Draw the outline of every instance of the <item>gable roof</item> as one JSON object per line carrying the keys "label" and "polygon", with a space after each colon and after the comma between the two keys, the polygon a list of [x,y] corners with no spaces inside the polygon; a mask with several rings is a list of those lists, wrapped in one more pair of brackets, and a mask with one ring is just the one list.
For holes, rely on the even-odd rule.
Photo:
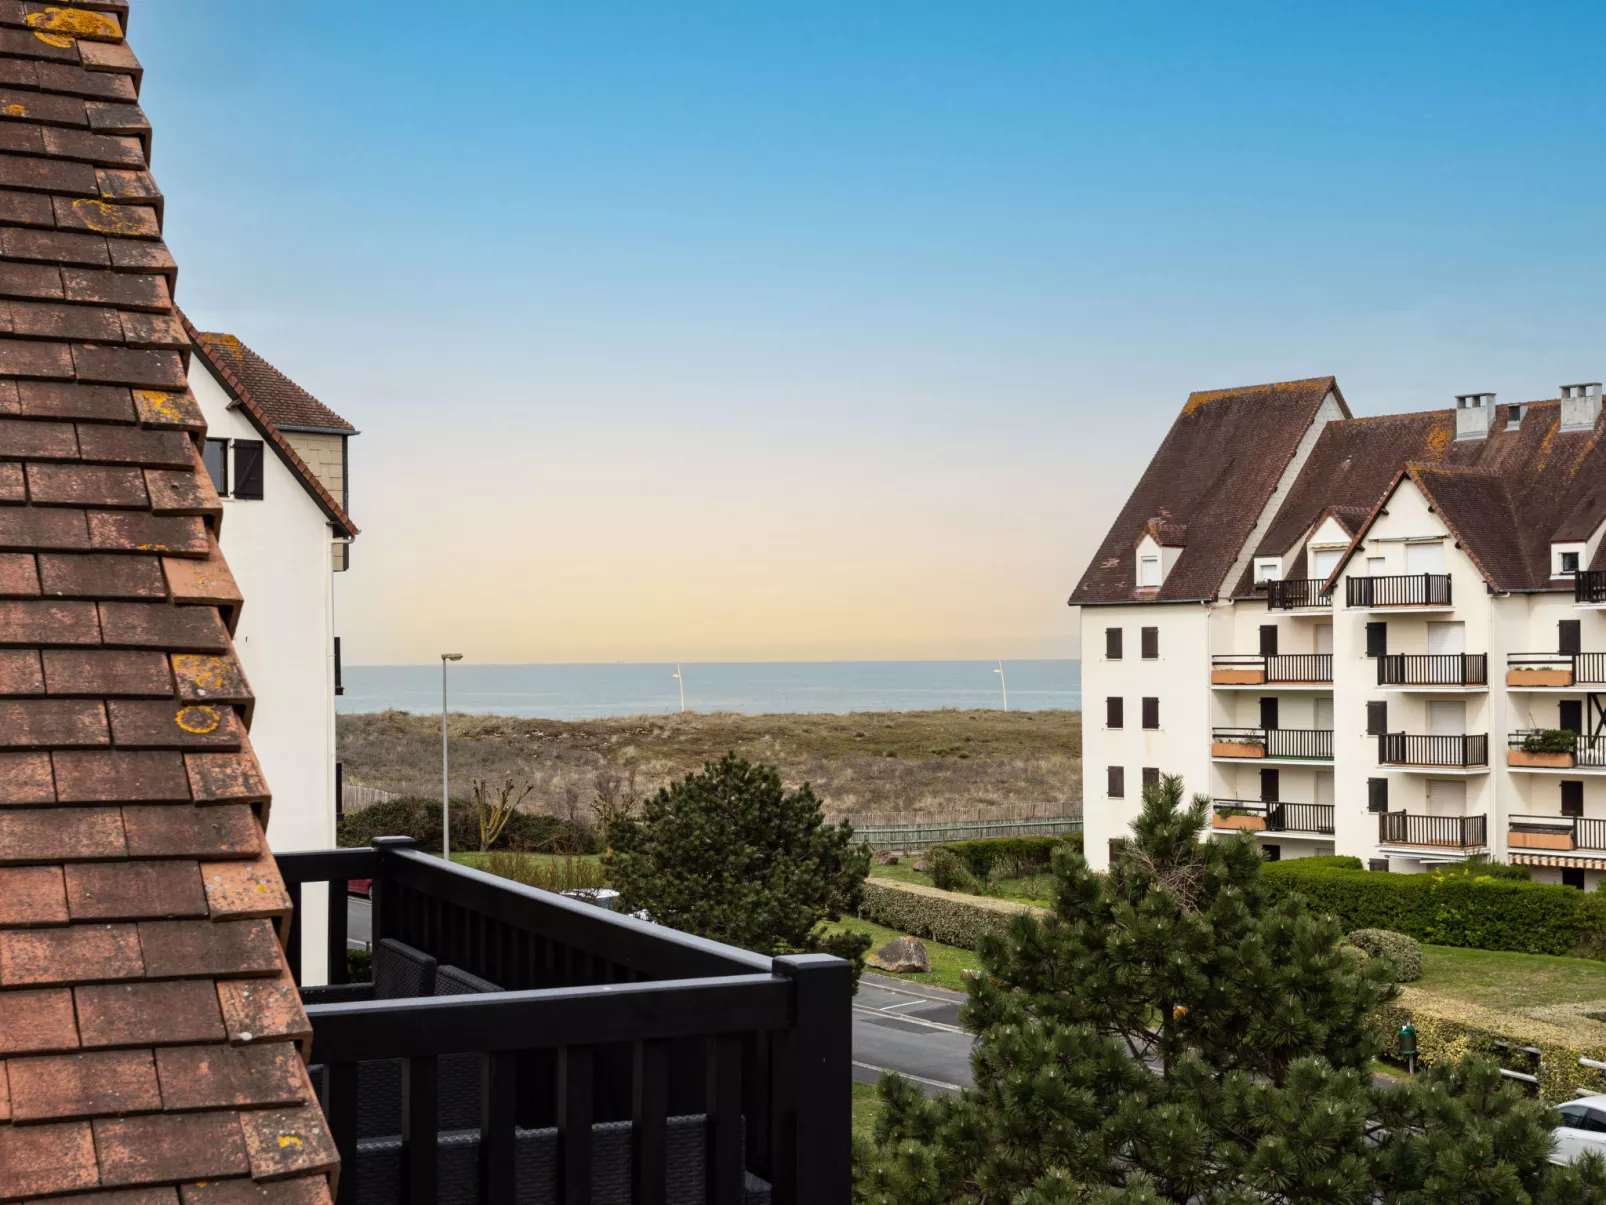
{"label": "gable roof", "polygon": [[78,9],[0,2],[0,271],[0,1059],[0,1202],[110,1189],[152,1189],[141,1201],[218,1205],[283,1198],[285,1205],[325,1205],[336,1154],[296,1044],[310,1033],[280,940],[290,901],[264,837],[269,794],[246,733],[250,692],[231,643],[231,624],[242,601],[215,539],[221,507],[198,457],[205,419],[186,385],[190,342],[171,300],[176,267],[161,238],[161,196],[147,169],[148,125],[137,103],[142,69],[124,41],[122,0],[89,0]]}
{"label": "gable roof", "polygon": [[[1081,605],[1141,600],[1178,601],[1215,597],[1327,395],[1336,394],[1343,414],[1348,414],[1333,376],[1306,380],[1194,393],[1188,400],[1098,550],[1069,601]],[[1133,547],[1152,524],[1185,529],[1186,543],[1159,590],[1137,588]]]}
{"label": "gable roof", "polygon": [[[194,346],[230,397],[239,405],[293,475],[299,479],[340,534],[353,538],[360,533],[342,506],[317,477],[281,432],[270,411],[244,376],[240,375],[242,364],[218,339],[234,337],[206,335],[198,331],[180,310],[178,316]],[[259,361],[278,379],[299,389],[263,361]],[[329,410],[330,415],[340,422],[345,422]],[[355,432],[348,424],[346,432]]]}
{"label": "gable roof", "polygon": [[205,349],[210,361],[227,363],[231,372],[250,392],[270,421],[281,430],[344,434],[356,434],[356,428],[260,356],[232,334],[197,332],[197,343]]}

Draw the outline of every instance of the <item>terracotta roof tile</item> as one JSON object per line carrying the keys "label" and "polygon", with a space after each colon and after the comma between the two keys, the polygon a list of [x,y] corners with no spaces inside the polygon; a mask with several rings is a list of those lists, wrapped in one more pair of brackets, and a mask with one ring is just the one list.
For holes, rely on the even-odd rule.
{"label": "terracotta roof tile", "polygon": [[270,1180],[289,1176],[329,1172],[337,1168],[339,1160],[321,1113],[315,1105],[288,1109],[244,1112],[238,1116],[249,1153],[251,1174],[257,1180]]}
{"label": "terracotta roof tile", "polygon": [[168,596],[158,557],[108,554],[68,555],[46,553],[39,556],[38,568],[42,592],[48,596],[59,597],[113,599],[160,599]]}
{"label": "terracotta roof tile", "polygon": [[36,695],[44,693],[44,679],[39,650],[34,649],[0,649],[0,695]]}
{"label": "terracotta roof tile", "polygon": [[53,782],[50,753],[26,752],[22,753],[0,753],[0,805],[34,804],[55,802],[56,798]]}
{"label": "terracotta roof tile", "polygon": [[295,1047],[285,1042],[246,1047],[217,1045],[163,1048],[157,1055],[157,1068],[160,1078],[162,1107],[171,1110],[268,1107],[300,1104],[312,1098],[304,1066]]}
{"label": "terracotta roof tile", "polygon": [[10,553],[0,553],[0,596],[37,595],[40,590],[36,558],[31,554]]}
{"label": "terracotta roof tile", "polygon": [[19,413],[32,418],[82,419],[115,423],[129,423],[136,419],[129,389],[102,385],[65,384],[45,382],[19,382]]}
{"label": "terracotta roof tile", "polygon": [[87,700],[30,699],[26,700],[0,700],[0,748],[58,747],[65,748],[105,746],[110,741],[103,703]]}
{"label": "terracotta roof tile", "polygon": [[300,1178],[260,1183],[245,1178],[184,1185],[180,1187],[183,1205],[330,1205],[327,1185],[320,1179]]}
{"label": "terracotta roof tile", "polygon": [[179,1205],[179,1190],[172,1186],[160,1186],[143,1188],[102,1191],[53,1199],[50,1205]]}
{"label": "terracotta roof tile", "polygon": [[200,868],[201,878],[211,916],[213,920],[285,916],[291,912],[291,899],[272,857],[264,856],[254,860],[205,863]]}
{"label": "terracotta roof tile", "polygon": [[229,801],[252,802],[266,801],[269,797],[268,787],[253,756],[238,754],[191,754],[185,754],[185,763],[193,796],[196,802],[217,803]]}
{"label": "terracotta roof tile", "polygon": [[83,1048],[182,1044],[220,1041],[225,1035],[216,990],[211,980],[179,980],[162,982],[85,986],[75,988],[68,1006],[67,1019],[71,1021],[76,1002],[77,1032],[81,1033]]}
{"label": "terracotta roof tile", "polygon": [[0,808],[0,864],[29,864],[117,858],[127,854],[122,814],[118,808],[75,807],[43,809],[19,807]]}
{"label": "terracotta roof tile", "polygon": [[51,1121],[93,1117],[108,1114],[159,1111],[163,1106],[152,1052],[147,1050],[89,1052],[10,1059],[7,1067],[11,1087],[13,1119],[17,1122]]}
{"label": "terracotta roof tile", "polygon": [[[214,976],[276,975],[279,969],[282,952],[274,926],[267,920],[215,921],[208,920],[140,922],[138,940],[147,974],[153,978]],[[0,946],[0,983],[5,982],[4,946]]]}
{"label": "terracotta roof tile", "polygon": [[140,934],[132,924],[76,924],[65,927],[30,930],[0,930],[0,987],[50,986],[82,982],[114,981],[141,978],[145,973]]}
{"label": "terracotta roof tile", "polygon": [[0,925],[22,927],[66,924],[69,918],[61,868],[57,866],[34,866],[30,867],[0,868]]}
{"label": "terracotta roof tile", "polygon": [[10,1200],[39,1195],[65,1193],[98,1187],[100,1180],[90,1123],[77,1122],[27,1126],[9,1125],[0,1126],[0,1199]]}
{"label": "terracotta roof tile", "polygon": [[248,703],[253,697],[242,670],[234,655],[218,656],[186,654],[174,654],[171,658],[172,673],[180,700],[238,703]]}
{"label": "terracotta roof tile", "polygon": [[257,979],[219,981],[217,992],[230,1042],[243,1045],[280,1040],[307,1041],[311,1036],[311,1028],[297,989],[286,971],[277,980]]}
{"label": "terracotta roof tile", "polygon": [[113,699],[106,703],[113,739],[118,747],[126,749],[160,748],[211,749],[239,749],[241,727],[232,706],[168,701]]}
{"label": "terracotta roof tile", "polygon": [[132,391],[133,401],[141,423],[155,430],[181,429],[199,434],[205,430],[205,421],[198,404],[191,393],[141,389]]}
{"label": "terracotta roof tile", "polygon": [[207,916],[208,906],[197,863],[187,860],[165,861],[132,861],[72,864],[64,868],[68,904],[73,921],[106,920],[132,920]]}
{"label": "terracotta roof tile", "polygon": [[99,645],[100,637],[98,613],[93,602],[43,601],[0,601],[0,645]]}
{"label": "terracotta roof tile", "polygon": [[197,341],[213,361],[224,363],[249,391],[271,421],[281,429],[304,429],[350,433],[356,430],[350,423],[289,378],[232,334],[201,332]]}
{"label": "terracotta roof tile", "polygon": [[188,804],[165,806],[125,806],[122,810],[129,857],[177,856],[210,859],[257,856],[263,849],[260,826],[250,805],[240,803],[204,807]]}
{"label": "terracotta roof tile", "polygon": [[166,658],[161,652],[125,650],[78,650],[48,649],[43,652],[43,677],[51,695],[131,696],[170,696],[173,692],[173,681]]}
{"label": "terracotta roof tile", "polygon": [[225,561],[216,551],[215,542],[213,551],[207,560],[164,558],[162,565],[169,591],[175,602],[208,604],[216,606],[238,606],[243,600],[242,594]]}
{"label": "terracotta roof tile", "polygon": [[180,1181],[246,1174],[251,1170],[237,1112],[216,1112],[197,1114],[165,1114],[127,1118],[104,1118],[93,1121],[95,1149],[99,1159],[101,1182],[106,1187]]}
{"label": "terracotta roof tile", "polygon": [[0,1055],[8,1056],[77,1049],[78,1031],[74,1013],[73,992],[65,988],[57,989],[0,992]]}

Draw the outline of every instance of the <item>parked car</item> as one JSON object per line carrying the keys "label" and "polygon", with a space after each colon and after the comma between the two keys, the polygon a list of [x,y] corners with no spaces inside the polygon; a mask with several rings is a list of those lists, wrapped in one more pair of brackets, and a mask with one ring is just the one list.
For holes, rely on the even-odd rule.
{"label": "parked car", "polygon": [[1594,1151],[1606,1159],[1606,1095],[1595,1095],[1562,1104],[1558,1108],[1563,1123],[1554,1131],[1552,1161],[1559,1163],[1575,1162],[1585,1151]]}

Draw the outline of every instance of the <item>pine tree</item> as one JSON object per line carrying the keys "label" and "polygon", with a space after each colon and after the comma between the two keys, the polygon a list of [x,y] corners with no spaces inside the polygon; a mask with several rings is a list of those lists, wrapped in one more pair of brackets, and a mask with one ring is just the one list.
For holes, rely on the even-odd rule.
{"label": "pine tree", "polygon": [[1461,1202],[1606,1202],[1589,1181],[1600,1168],[1552,1169],[1546,1163],[1553,1113],[1521,1097],[1485,1062],[1431,1075],[1401,1089],[1375,1088],[1366,1067],[1385,1039],[1373,1018],[1395,991],[1380,961],[1356,959],[1341,947],[1337,923],[1312,913],[1297,896],[1274,903],[1259,884],[1260,855],[1247,835],[1217,842],[1207,836],[1208,798],[1183,806],[1182,780],[1167,776],[1148,790],[1131,838],[1118,843],[1108,875],[1095,875],[1080,855],[1063,850],[1055,857],[1056,905],[1050,917],[1015,917],[1006,933],[984,939],[962,1019],[978,1037],[972,1059],[975,1086],[952,1098],[928,1100],[905,1081],[884,1076],[876,1147],[860,1150],[859,1200],[884,1205],[972,1202],[990,1205],[1146,1205],[1151,1202],[1262,1205]]}
{"label": "pine tree", "polygon": [[853,845],[851,824],[825,825],[819,802],[806,783],[796,792],[785,792],[777,770],[728,755],[650,798],[640,819],[623,814],[609,823],[604,867],[628,910],[644,909],[659,923],[761,953],[773,954],[822,949],[861,962],[870,938],[858,935],[821,938],[822,923],[858,911],[869,863],[868,847]]}

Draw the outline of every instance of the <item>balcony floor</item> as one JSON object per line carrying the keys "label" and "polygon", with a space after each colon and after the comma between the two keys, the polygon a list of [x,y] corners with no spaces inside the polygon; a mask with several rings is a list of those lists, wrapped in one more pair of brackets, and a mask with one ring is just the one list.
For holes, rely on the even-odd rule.
{"label": "balcony floor", "polygon": [[1425,693],[1457,695],[1487,693],[1489,689],[1488,684],[1472,685],[1432,684],[1392,684],[1378,686],[1374,689],[1388,693]]}
{"label": "balcony floor", "polygon": [[1224,691],[1252,691],[1262,694],[1284,691],[1322,691],[1331,693],[1334,687],[1332,682],[1318,683],[1278,683],[1244,684],[1222,684],[1212,683],[1212,689]]}
{"label": "balcony floor", "polygon": [[1512,774],[1560,775],[1572,777],[1579,776],[1606,776],[1606,767],[1597,766],[1548,767],[1526,766],[1513,766],[1507,765],[1506,769]]}
{"label": "balcony floor", "polygon": [[1277,766],[1296,765],[1303,765],[1332,767],[1334,763],[1332,758],[1301,758],[1272,756],[1268,757],[1222,757],[1213,755],[1211,760],[1217,763],[1243,765],[1273,765]]}
{"label": "balcony floor", "polygon": [[1429,774],[1439,776],[1469,776],[1486,774],[1491,771],[1488,765],[1461,767],[1387,764],[1382,764],[1375,767],[1381,772]]}

